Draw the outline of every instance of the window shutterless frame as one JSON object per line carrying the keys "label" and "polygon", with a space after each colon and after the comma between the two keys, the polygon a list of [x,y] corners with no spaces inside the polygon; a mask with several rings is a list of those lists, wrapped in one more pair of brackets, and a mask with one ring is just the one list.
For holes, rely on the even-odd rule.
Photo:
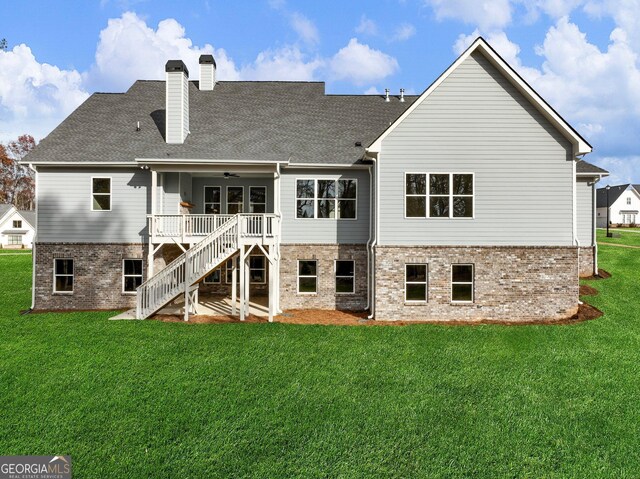
{"label": "window shutterless frame", "polygon": [[[433,219],[438,220],[443,219],[466,220],[475,219],[476,208],[475,197],[475,190],[476,184],[475,177],[475,173],[467,172],[455,172],[451,173],[447,172],[438,173],[414,172],[405,172],[403,176],[403,215],[404,219],[414,220]],[[448,194],[430,194],[431,175],[449,175]],[[453,194],[454,182],[454,176],[458,175],[470,175],[472,183],[472,194]],[[407,192],[407,179],[408,175],[421,175],[425,177],[426,185],[425,193],[417,194]],[[413,197],[424,198],[425,204],[425,216],[407,216],[407,199]],[[449,214],[446,216],[431,216],[431,198],[448,198],[448,210]],[[472,216],[454,216],[454,202],[465,198],[471,198]]]}
{"label": "window shutterless frame", "polygon": [[[249,270],[250,284],[266,284],[266,257],[262,255],[249,255],[249,262],[250,266]],[[260,272],[260,280],[254,280],[254,273]]]}
{"label": "window shutterless frame", "polygon": [[[339,259],[334,261],[335,283],[335,293],[341,295],[355,294],[355,260],[341,260]],[[339,290],[350,285],[350,289],[342,291]]]}
{"label": "window shutterless frame", "polygon": [[[92,176],[90,179],[90,210],[95,212],[106,211],[111,211],[113,207],[112,203],[113,199],[112,195],[113,189],[113,182],[111,177],[99,176]],[[95,181],[97,180],[108,180],[108,192],[102,191],[100,184]],[[101,202],[103,202],[108,199],[108,208],[101,206]]]}
{"label": "window shutterless frame", "polygon": [[204,284],[219,284],[221,283],[222,271],[222,266],[221,266],[214,270],[208,275],[203,280]]}
{"label": "window shutterless frame", "polygon": [[8,245],[13,245],[13,246],[22,244],[22,236],[20,235],[8,235]]}
{"label": "window shutterless frame", "polygon": [[[267,186],[249,186],[249,213],[266,213],[267,195]],[[259,199],[264,201],[254,201],[254,199]],[[262,191],[262,193],[259,192]]]}
{"label": "window shutterless frame", "polygon": [[[139,258],[123,258],[122,263],[122,294],[136,294],[137,287],[143,282],[143,260]],[[139,273],[135,271],[137,267],[133,266],[134,271],[127,272],[127,262],[133,262],[139,264]],[[127,289],[127,279],[131,280],[134,288],[132,289]]]}
{"label": "window shutterless frame", "polygon": [[[475,264],[470,263],[451,264],[451,303],[472,304],[475,298],[474,286],[475,280]],[[470,273],[470,278],[464,279],[456,278],[456,274],[463,275],[465,271],[461,269],[464,268]],[[469,299],[454,299],[455,294],[466,295],[467,290]]]}
{"label": "window shutterless frame", "polygon": [[[404,282],[404,299],[405,303],[428,303],[428,275],[429,269],[427,263],[405,263]],[[417,291],[424,291],[424,299],[410,299],[408,294],[411,286],[411,289]],[[413,269],[417,270],[417,274],[419,275],[419,270],[424,268],[424,279],[421,279],[411,276],[409,272]],[[415,270],[413,274],[416,274]]]}
{"label": "window shutterless frame", "polygon": [[[75,276],[75,263],[73,259],[69,258],[54,258],[53,271],[53,293],[58,294],[73,294],[74,290]],[[60,278],[60,287],[59,289],[58,280]]]}
{"label": "window shutterless frame", "polygon": [[[203,188],[203,214],[222,214],[222,187],[217,185],[205,185]],[[211,197],[208,199],[215,200],[216,191],[218,200],[219,201],[207,201],[208,197],[207,192],[209,189],[211,192]],[[210,206],[211,213],[208,213],[207,210]]]}
{"label": "window shutterless frame", "polygon": [[[229,214],[244,213],[244,186],[226,186],[226,213]],[[229,195],[233,190],[240,191],[240,195],[241,200],[240,202],[236,201],[229,201]],[[230,212],[230,205],[237,207],[237,211]]]}
{"label": "window shutterless frame", "polygon": [[[295,219],[344,220],[342,221],[357,220],[358,202],[358,178],[326,177],[317,177],[313,178],[305,177],[295,179]],[[313,196],[298,196],[298,182],[311,182],[313,186]],[[334,182],[333,196],[320,196],[319,188],[320,182]],[[313,216],[304,217],[299,215],[299,210],[298,206],[299,202],[309,203],[313,210]],[[340,182],[344,183],[349,182],[354,185],[354,196],[340,196],[340,192],[345,193],[344,187],[340,188]],[[320,210],[322,206],[332,208],[333,216],[326,216],[320,217]],[[343,211],[347,211],[347,204],[352,205],[353,211],[353,217],[342,217]]]}
{"label": "window shutterless frame", "polygon": [[13,228],[22,228],[22,220],[13,220],[12,225],[13,223]]}
{"label": "window shutterless frame", "polygon": [[[317,260],[297,260],[297,294],[305,295],[306,294],[317,294],[317,283],[318,277],[317,264]],[[301,263],[312,263],[313,267],[311,271],[303,271],[307,274],[301,274],[301,266],[305,266]],[[300,286],[301,280],[307,285],[313,284],[313,291],[302,291]]]}

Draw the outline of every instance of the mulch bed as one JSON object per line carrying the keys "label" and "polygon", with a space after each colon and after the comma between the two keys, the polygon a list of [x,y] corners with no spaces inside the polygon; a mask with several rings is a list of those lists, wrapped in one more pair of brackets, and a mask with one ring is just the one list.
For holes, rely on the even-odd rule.
{"label": "mulch bed", "polygon": [[583,284],[580,287],[579,292],[580,296],[594,296],[598,294],[598,290],[589,285]]}
{"label": "mulch bed", "polygon": [[[448,326],[467,326],[493,324],[513,326],[530,325],[566,325],[594,319],[601,317],[604,313],[589,304],[584,303],[579,306],[578,313],[570,318],[558,319],[540,319],[517,321],[491,320],[458,320],[436,321],[432,320],[418,321],[395,321],[367,320],[367,312],[354,312],[316,309],[308,310],[290,310],[274,318],[274,322],[303,325],[365,326],[404,326],[426,324],[434,324]],[[220,324],[241,323],[237,316],[216,316],[194,315],[189,318],[188,324]],[[184,323],[183,317],[174,315],[156,315],[152,319],[164,322],[177,322]],[[268,323],[268,318],[249,315],[244,322],[249,323]]]}
{"label": "mulch bed", "polygon": [[598,275],[593,275],[589,277],[583,278],[581,279],[590,280],[595,280],[606,279],[611,278],[612,275],[608,272],[607,271],[602,269],[598,269]]}

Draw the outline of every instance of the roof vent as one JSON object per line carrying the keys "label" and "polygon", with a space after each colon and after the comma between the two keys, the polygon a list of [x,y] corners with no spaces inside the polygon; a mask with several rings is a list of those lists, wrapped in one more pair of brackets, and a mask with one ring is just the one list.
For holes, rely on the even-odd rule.
{"label": "roof vent", "polygon": [[385,102],[390,102],[390,99],[389,94],[390,90],[387,88],[385,88]]}
{"label": "roof vent", "polygon": [[362,142],[360,141],[356,141],[355,143],[355,147],[360,147],[362,146]]}
{"label": "roof vent", "polygon": [[200,72],[199,87],[200,91],[212,91],[216,83],[216,63],[213,55],[208,54],[204,54],[199,57]]}
{"label": "roof vent", "polygon": [[400,88],[400,100],[398,101],[403,102],[405,102],[404,96],[405,90],[404,88]]}

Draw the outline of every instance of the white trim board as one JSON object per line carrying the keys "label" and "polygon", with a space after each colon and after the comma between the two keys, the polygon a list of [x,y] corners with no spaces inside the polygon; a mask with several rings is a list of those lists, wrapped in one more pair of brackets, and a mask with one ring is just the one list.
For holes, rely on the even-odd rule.
{"label": "white trim board", "polygon": [[482,37],[478,37],[466,51],[462,53],[454,63],[430,85],[410,107],[401,115],[366,149],[367,153],[377,154],[381,152],[383,140],[406,118],[454,71],[473,53],[477,51],[483,54],[514,86],[527,100],[569,140],[571,141],[574,147],[574,156],[586,154],[592,151],[591,145],[583,138],[530,86],[518,75]]}

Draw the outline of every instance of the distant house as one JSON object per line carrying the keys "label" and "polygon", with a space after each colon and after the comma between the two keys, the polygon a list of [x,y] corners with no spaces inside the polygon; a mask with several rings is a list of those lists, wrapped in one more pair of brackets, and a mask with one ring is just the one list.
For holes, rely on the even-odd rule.
{"label": "distant house", "polygon": [[607,221],[607,205],[609,208],[609,222],[614,225],[621,224],[628,225],[637,223],[640,219],[640,184],[622,184],[624,185],[611,186],[608,194],[608,206],[607,204],[607,192],[606,188],[599,188],[597,191],[597,227],[606,227]]}
{"label": "distant house", "polygon": [[36,223],[35,212],[29,211],[17,210],[14,205],[6,204],[0,204],[0,244],[2,248],[17,248],[15,249],[26,248],[31,249],[35,233],[35,225]]}

